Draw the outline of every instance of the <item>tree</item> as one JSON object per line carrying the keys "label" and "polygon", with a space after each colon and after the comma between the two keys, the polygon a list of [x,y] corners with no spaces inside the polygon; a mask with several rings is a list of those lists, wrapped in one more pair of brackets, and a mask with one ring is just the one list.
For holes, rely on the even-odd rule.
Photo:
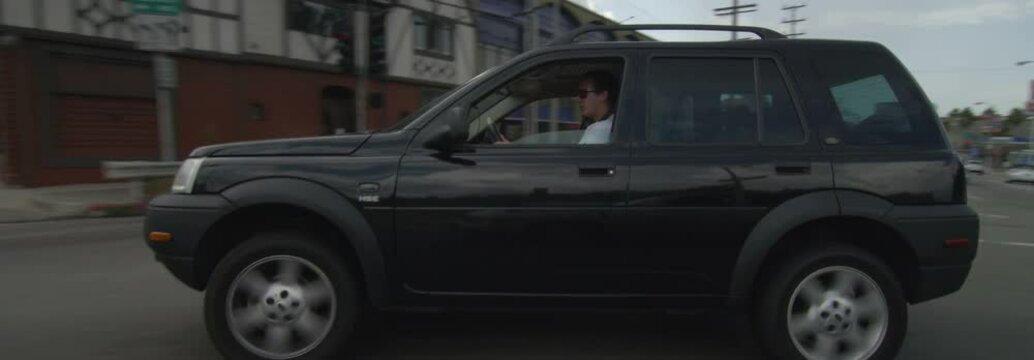
{"label": "tree", "polygon": [[1010,112],[1006,118],[1003,123],[1003,132],[1009,133],[1012,129],[1016,129],[1020,127],[1024,123],[1028,120],[1023,110],[1017,108],[1013,108]]}
{"label": "tree", "polygon": [[958,115],[960,119],[960,124],[963,129],[968,129],[973,123],[977,122],[978,118],[969,107],[965,107]]}

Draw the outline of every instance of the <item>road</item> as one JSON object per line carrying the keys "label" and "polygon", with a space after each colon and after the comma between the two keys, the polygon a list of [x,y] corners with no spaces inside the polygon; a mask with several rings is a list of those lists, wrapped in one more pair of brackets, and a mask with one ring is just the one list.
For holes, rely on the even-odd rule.
{"label": "road", "polygon": [[[220,359],[207,338],[202,320],[201,295],[176,282],[153,258],[141,239],[141,218],[123,218],[0,225],[0,333],[0,355],[10,359]],[[422,315],[385,317],[378,336],[359,342],[359,359],[746,359],[755,357],[755,350],[743,344],[742,329],[722,313],[672,316],[615,315]],[[1031,279],[1034,258],[1034,185],[1004,184],[998,176],[973,176],[969,191],[970,203],[982,216],[981,249],[966,286],[958,293],[910,308],[910,329],[900,359],[1027,359],[1034,356],[1034,313],[1028,305],[1034,303],[1034,283]]]}

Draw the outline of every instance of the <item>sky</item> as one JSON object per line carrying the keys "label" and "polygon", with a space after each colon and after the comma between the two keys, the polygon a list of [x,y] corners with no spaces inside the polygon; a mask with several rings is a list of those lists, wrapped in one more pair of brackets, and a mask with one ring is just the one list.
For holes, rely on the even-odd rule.
{"label": "sky", "polygon": [[[979,112],[992,105],[1000,114],[1016,107],[1022,107],[1031,94],[1031,82],[1034,78],[1034,63],[1023,66],[1016,66],[1018,61],[1034,60],[1034,0],[740,0],[740,4],[757,3],[757,12],[740,15],[739,24],[766,27],[789,34],[789,26],[780,23],[790,15],[781,9],[785,5],[807,4],[805,8],[798,10],[798,17],[808,19],[798,25],[797,31],[806,33],[801,38],[861,40],[879,42],[891,50],[912,73],[942,115],[954,108],[970,107]],[[714,16],[714,8],[731,6],[732,0],[570,0],[624,24],[731,24],[731,18]],[[700,41],[728,39],[728,34],[692,34],[685,32],[646,32],[661,40],[689,40]]]}

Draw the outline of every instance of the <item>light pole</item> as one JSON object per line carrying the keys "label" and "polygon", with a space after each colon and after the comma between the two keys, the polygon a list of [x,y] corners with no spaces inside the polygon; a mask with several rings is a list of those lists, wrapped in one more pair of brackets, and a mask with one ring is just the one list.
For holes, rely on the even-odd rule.
{"label": "light pole", "polygon": [[[1028,149],[1034,149],[1034,114],[1028,114]],[[1022,61],[1018,61],[1015,66],[1022,66],[1034,63],[1034,60],[1026,60]],[[1034,102],[1034,93],[1031,93],[1032,97],[1029,101]],[[1031,104],[1028,104],[1028,110],[1031,110]],[[1034,87],[1030,91],[1034,92]]]}
{"label": "light pole", "polygon": [[[981,139],[982,144],[981,149],[980,158],[984,158],[986,162],[986,165],[989,169],[992,168],[993,162],[993,158],[991,155],[992,145],[990,141],[991,135],[985,130],[984,126],[986,125],[978,115],[978,119],[979,128],[979,132]],[[987,103],[983,101],[979,101],[979,102],[972,103],[974,107],[984,105]],[[978,112],[981,116],[982,116],[982,112]]]}

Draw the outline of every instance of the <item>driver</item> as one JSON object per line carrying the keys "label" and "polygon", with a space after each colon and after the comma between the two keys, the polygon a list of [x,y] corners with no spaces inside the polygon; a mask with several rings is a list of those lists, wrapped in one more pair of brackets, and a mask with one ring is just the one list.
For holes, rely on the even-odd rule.
{"label": "driver", "polygon": [[584,74],[578,86],[577,99],[583,119],[582,126],[585,130],[579,144],[609,144],[614,118],[614,112],[619,89],[616,78],[608,72],[600,70],[594,70]]}

